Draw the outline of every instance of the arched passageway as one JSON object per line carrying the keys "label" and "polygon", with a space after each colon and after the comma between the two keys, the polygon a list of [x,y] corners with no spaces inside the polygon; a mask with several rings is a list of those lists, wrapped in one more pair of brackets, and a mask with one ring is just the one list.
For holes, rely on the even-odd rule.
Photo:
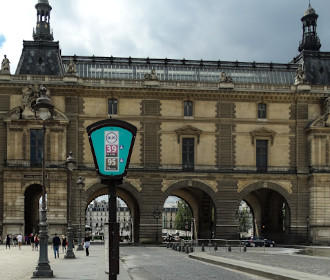
{"label": "arched passageway", "polygon": [[272,239],[278,242],[283,242],[285,238],[289,233],[290,229],[290,210],[289,205],[286,199],[278,192],[271,189],[267,189],[258,189],[250,192],[243,197],[243,199],[249,207],[253,216],[253,235],[256,236]]}
{"label": "arched passageway", "polygon": [[199,239],[209,239],[215,237],[216,224],[215,226],[216,217],[215,204],[210,194],[212,190],[208,190],[208,187],[198,182],[181,182],[171,186],[166,192],[167,196],[166,199],[170,196],[175,196],[181,199],[188,205],[191,210],[193,225],[193,237]]}
{"label": "arched passageway", "polygon": [[24,197],[24,223],[25,221],[24,234],[26,235],[39,232],[39,203],[42,193],[42,186],[40,185],[35,184],[30,186],[25,190]]}
{"label": "arched passageway", "polygon": [[[120,225],[120,234],[122,238],[122,241],[139,242],[139,220],[140,216],[139,209],[136,199],[131,195],[129,191],[124,188],[119,186],[117,189],[117,221]],[[100,184],[94,186],[86,192],[85,223],[87,225],[90,227],[90,216],[87,217],[88,207],[97,197],[103,197],[107,205],[108,199],[108,188],[105,186]],[[99,226],[101,223],[101,215],[99,218]],[[102,221],[104,225],[104,217]],[[106,217],[106,223],[108,220]],[[106,209],[107,213],[109,211]]]}

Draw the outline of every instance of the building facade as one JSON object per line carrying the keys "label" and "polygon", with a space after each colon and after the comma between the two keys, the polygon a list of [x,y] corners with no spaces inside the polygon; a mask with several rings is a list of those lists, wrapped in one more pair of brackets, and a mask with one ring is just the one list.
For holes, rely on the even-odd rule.
{"label": "building facade", "polygon": [[[96,197],[108,193],[96,174],[85,127],[94,122],[111,117],[129,122],[137,127],[138,131],[128,173],[117,193],[130,209],[134,242],[153,242],[161,231],[162,219],[154,216],[154,211],[162,208],[167,197],[173,195],[182,198],[190,205],[196,224],[197,238],[239,238],[239,228],[237,212],[242,199],[254,210],[255,234],[274,239],[278,242],[312,242],[316,244],[328,244],[330,240],[330,148],[329,135],[330,53],[320,51],[321,44],[316,32],[317,15],[310,5],[302,18],[303,36],[299,46],[300,54],[288,64],[269,63],[137,58],[62,56],[58,42],[54,41],[49,19],[51,7],[47,0],[37,2],[37,24],[32,41],[24,41],[22,54],[15,74],[11,74],[8,62],[4,59],[1,67],[0,82],[0,228],[2,235],[38,231],[38,203],[42,191],[41,168],[42,150],[45,149],[48,220],[50,234],[66,232],[68,212],[75,228],[79,225],[79,217]],[[54,105],[51,119],[44,122],[34,109],[42,84]],[[70,150],[77,161],[70,183],[64,164]],[[75,183],[79,176],[85,177],[85,186],[81,193]],[[72,200],[68,200],[68,193],[72,194]],[[41,135],[45,126],[45,138]]]}

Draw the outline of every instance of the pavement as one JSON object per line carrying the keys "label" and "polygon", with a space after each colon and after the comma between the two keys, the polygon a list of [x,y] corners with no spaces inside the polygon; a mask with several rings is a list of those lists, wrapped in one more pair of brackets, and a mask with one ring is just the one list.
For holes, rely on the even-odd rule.
{"label": "pavement", "polygon": [[[317,256],[297,255],[297,249],[275,248],[247,248],[247,253],[238,248],[233,248],[230,253],[227,248],[218,247],[217,251],[210,247],[203,252],[200,247],[195,249],[195,252],[189,254],[189,258],[219,266],[269,279],[290,280],[330,280],[330,248],[323,248],[323,256]],[[90,256],[86,256],[84,251],[75,251],[76,259],[64,259],[64,254],[60,253],[60,258],[54,258],[53,253],[49,245],[49,259],[50,265],[56,279],[66,280],[70,279],[89,280],[102,280],[110,278],[105,272],[104,246],[99,245],[95,245],[90,247]],[[38,262],[39,255],[39,251],[32,251],[31,246],[23,246],[21,251],[16,247],[6,250],[4,245],[0,245],[0,279],[13,280],[25,280],[30,279]],[[149,272],[147,267],[130,267],[128,258],[133,248],[125,248],[120,263],[120,273],[117,280],[137,280],[154,279],[146,276]],[[163,248],[150,249],[150,254],[149,259],[154,254],[160,255],[161,251],[167,253],[163,250],[173,250],[165,247]],[[144,250],[138,247],[134,247],[135,255]],[[173,253],[184,256],[186,253],[173,251]],[[55,279],[53,278],[43,278],[46,279]]]}
{"label": "pavement", "polygon": [[247,248],[247,252],[244,252],[243,248],[233,248],[230,253],[228,249],[223,247],[214,252],[214,248],[207,248],[203,253],[200,248],[196,249],[194,253],[189,254],[190,258],[212,264],[264,277],[271,279],[290,280],[330,280],[330,269],[329,265],[330,257],[330,248],[321,247],[307,247],[311,250],[314,250],[317,255],[312,256],[308,255],[302,255],[298,254],[302,249],[280,248]]}

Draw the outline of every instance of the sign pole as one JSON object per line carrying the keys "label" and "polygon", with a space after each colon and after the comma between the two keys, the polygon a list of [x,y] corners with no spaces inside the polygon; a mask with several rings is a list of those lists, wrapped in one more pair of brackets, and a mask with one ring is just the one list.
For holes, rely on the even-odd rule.
{"label": "sign pole", "polygon": [[121,183],[115,180],[108,180],[106,179],[101,181],[108,186],[109,195],[108,206],[108,213],[109,221],[108,225],[109,239],[109,280],[117,280],[117,276],[119,273],[119,223],[117,223],[117,206],[116,185]]}

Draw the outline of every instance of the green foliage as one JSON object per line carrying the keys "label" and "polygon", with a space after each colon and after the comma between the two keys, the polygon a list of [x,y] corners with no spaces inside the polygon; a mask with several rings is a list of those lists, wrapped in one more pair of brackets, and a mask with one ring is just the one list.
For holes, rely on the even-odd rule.
{"label": "green foliage", "polygon": [[253,217],[251,213],[249,208],[241,208],[240,210],[239,208],[238,215],[240,232],[248,232],[253,226]]}
{"label": "green foliage", "polygon": [[192,218],[192,214],[189,206],[185,201],[181,200],[180,199],[177,203],[178,210],[176,215],[175,222],[175,228],[178,230],[190,230],[191,222]]}

